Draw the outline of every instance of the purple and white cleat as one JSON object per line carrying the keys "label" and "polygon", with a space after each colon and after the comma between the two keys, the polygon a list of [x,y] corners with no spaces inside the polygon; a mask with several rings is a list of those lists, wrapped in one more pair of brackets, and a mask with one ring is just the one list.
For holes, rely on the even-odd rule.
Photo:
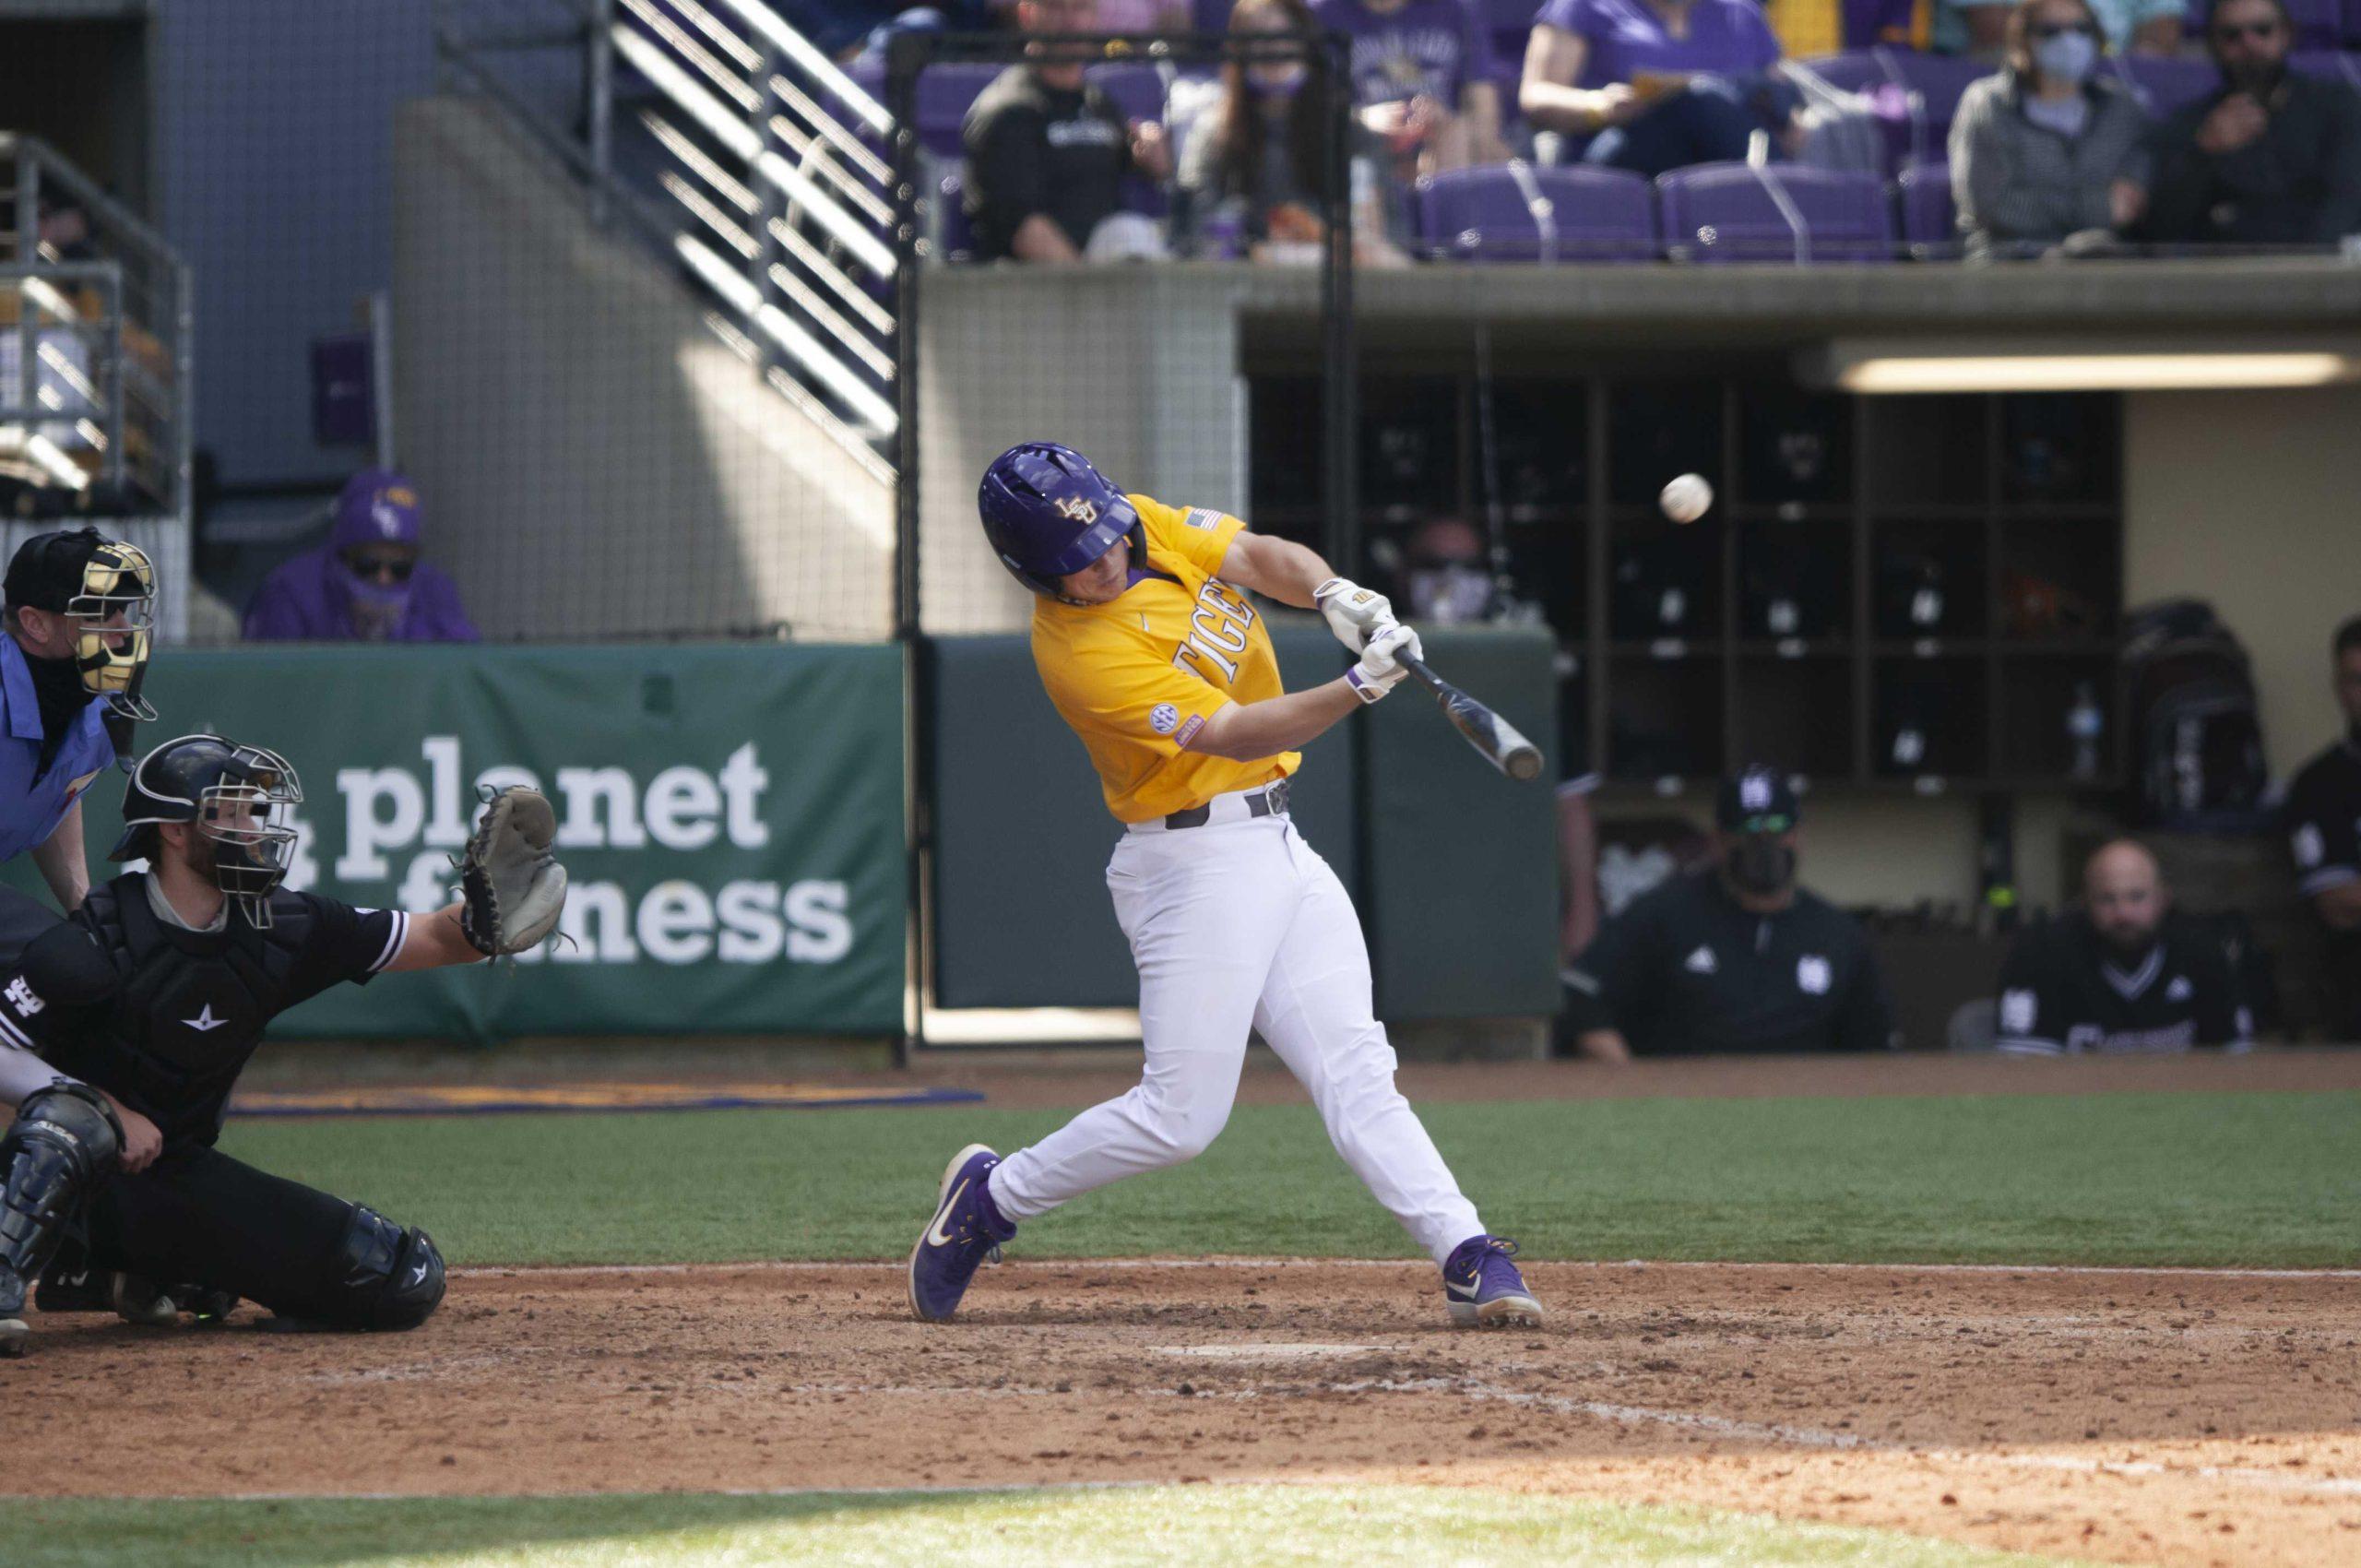
{"label": "purple and white cleat", "polygon": [[946,1168],[939,1191],[938,1207],[913,1250],[908,1265],[908,1297],[915,1314],[923,1321],[944,1322],[954,1315],[976,1271],[988,1256],[998,1261],[1000,1243],[1014,1236],[1017,1226],[1001,1216],[990,1196],[986,1179],[1001,1159],[991,1147],[979,1144],[962,1148]]}
{"label": "purple and white cleat", "polygon": [[1490,1327],[1521,1324],[1538,1326],[1544,1319],[1543,1310],[1528,1289],[1513,1260],[1519,1248],[1514,1241],[1480,1234],[1458,1245],[1443,1265],[1442,1276],[1451,1323],[1460,1327]]}

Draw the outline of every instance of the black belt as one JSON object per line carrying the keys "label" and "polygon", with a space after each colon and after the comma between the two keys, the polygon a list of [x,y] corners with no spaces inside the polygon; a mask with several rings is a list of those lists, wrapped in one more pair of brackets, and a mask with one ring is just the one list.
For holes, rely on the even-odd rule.
{"label": "black belt", "polygon": [[[1245,798],[1251,819],[1286,814],[1288,810],[1290,781],[1283,778]],[[1211,819],[1211,807],[1209,803],[1169,814],[1162,820],[1168,831],[1204,826]]]}

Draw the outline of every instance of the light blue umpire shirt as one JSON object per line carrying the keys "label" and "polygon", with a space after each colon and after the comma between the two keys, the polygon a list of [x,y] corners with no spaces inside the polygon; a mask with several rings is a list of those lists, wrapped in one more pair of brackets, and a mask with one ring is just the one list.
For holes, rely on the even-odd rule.
{"label": "light blue umpire shirt", "polygon": [[83,708],[46,771],[37,775],[42,739],[42,718],[27,657],[13,636],[0,630],[0,708],[5,708],[5,738],[0,738],[0,861],[9,861],[46,841],[91,782],[115,764],[115,750],[103,724],[107,704],[96,695]]}

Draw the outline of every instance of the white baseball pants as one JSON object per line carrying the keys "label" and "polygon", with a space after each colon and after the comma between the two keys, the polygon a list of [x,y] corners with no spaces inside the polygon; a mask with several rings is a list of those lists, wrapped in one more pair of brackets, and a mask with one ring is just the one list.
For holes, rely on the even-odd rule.
{"label": "white baseball pants", "polygon": [[1342,1158],[1438,1264],[1484,1227],[1393,1078],[1397,1059],[1373,1013],[1371,972],[1360,926],[1345,887],[1283,815],[1224,821],[1235,798],[1220,799],[1214,822],[1195,829],[1127,832],[1116,847],[1106,876],[1139,973],[1145,1063],[1140,1086],[1086,1111],[1044,1141],[1011,1154],[989,1178],[996,1206],[1010,1219],[1032,1218],[1107,1182],[1193,1158],[1220,1134],[1233,1103],[1252,1026],[1308,1089]]}

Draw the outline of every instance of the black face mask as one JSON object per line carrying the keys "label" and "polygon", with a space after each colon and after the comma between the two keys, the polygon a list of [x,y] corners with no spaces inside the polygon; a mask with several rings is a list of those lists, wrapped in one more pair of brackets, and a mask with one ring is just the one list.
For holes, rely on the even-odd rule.
{"label": "black face mask", "polygon": [[1731,882],[1742,891],[1760,896],[1774,895],[1785,890],[1794,880],[1797,857],[1795,849],[1768,835],[1747,835],[1730,848],[1725,862]]}
{"label": "black face mask", "polygon": [[2250,57],[2234,68],[2226,64],[2220,66],[2226,82],[2234,89],[2244,92],[2267,104],[2284,79],[2287,69],[2284,60],[2264,61]]}
{"label": "black face mask", "polygon": [[84,686],[76,659],[42,659],[28,655],[26,660],[36,694],[43,734],[38,766],[45,771],[93,696]]}

